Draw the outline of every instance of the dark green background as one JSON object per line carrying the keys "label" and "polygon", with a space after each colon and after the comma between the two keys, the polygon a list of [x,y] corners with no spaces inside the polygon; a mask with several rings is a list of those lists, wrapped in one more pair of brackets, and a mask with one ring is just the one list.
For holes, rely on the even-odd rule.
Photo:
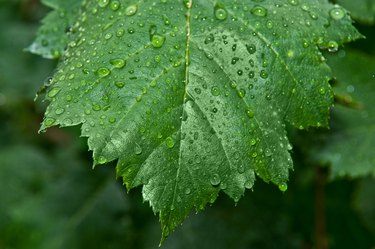
{"label": "dark green background", "polygon": [[[147,203],[143,203],[139,189],[127,193],[120,180],[115,179],[114,163],[92,170],[91,153],[87,151],[86,138],[79,138],[80,128],[52,128],[42,134],[37,134],[45,106],[41,97],[34,103],[35,94],[53,72],[56,62],[44,59],[23,51],[33,40],[41,18],[49,11],[37,1],[29,0],[0,0],[0,249],[114,248],[158,248],[161,233],[158,220]],[[311,160],[306,160],[307,140],[295,139],[293,154],[296,169],[291,174],[288,191],[283,194],[275,186],[266,184],[259,179],[253,192],[249,191],[237,206],[223,194],[216,203],[197,215],[193,213],[167,240],[160,248],[316,248],[316,235],[317,223],[325,221],[327,230],[325,234],[330,248],[375,248],[375,180],[369,177],[353,179],[347,178],[325,181],[329,176],[329,169]],[[355,24],[368,38],[345,47],[345,51],[356,50],[375,58],[375,41],[374,26]],[[326,205],[322,212],[316,205],[324,200]],[[300,133],[290,130],[291,137],[302,137]],[[324,220],[316,213],[327,216]]]}

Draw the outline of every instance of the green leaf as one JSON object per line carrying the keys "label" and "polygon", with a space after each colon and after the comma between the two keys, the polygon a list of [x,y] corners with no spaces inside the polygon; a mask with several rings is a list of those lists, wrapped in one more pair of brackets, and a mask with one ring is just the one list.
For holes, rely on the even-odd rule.
{"label": "green leaf", "polygon": [[375,1],[373,0],[361,0],[357,1],[345,0],[337,0],[336,2],[344,7],[350,11],[351,15],[354,19],[364,23],[373,24],[375,20]]}
{"label": "green leaf", "polygon": [[41,2],[55,10],[51,12],[42,20],[42,25],[38,31],[36,40],[26,49],[32,53],[34,53],[43,56],[44,58],[53,59],[59,58],[63,53],[69,41],[68,33],[78,15],[80,5],[82,1],[72,0],[45,0]]}
{"label": "green leaf", "polygon": [[375,156],[373,148],[375,147],[375,105],[373,95],[375,88],[375,58],[358,52],[348,50],[338,53],[345,56],[329,56],[329,63],[337,80],[335,90],[338,100],[347,106],[337,105],[333,108],[331,127],[330,131],[324,132],[317,137],[322,143],[311,152],[312,157],[316,160],[331,163],[331,177],[345,176],[358,177],[367,175],[371,175],[375,176]]}
{"label": "green leaf", "polygon": [[195,208],[198,212],[208,203],[213,203],[221,190],[237,202],[247,188],[253,188],[256,175],[267,182],[273,182],[283,191],[287,190],[288,172],[293,167],[289,151],[291,147],[286,136],[285,125],[286,121],[302,129],[311,126],[327,126],[328,109],[332,103],[332,94],[329,84],[330,72],[318,47],[335,51],[340,44],[360,37],[345,10],[322,1],[287,1],[279,5],[273,2],[235,1],[114,1],[85,1],[69,46],[51,83],[47,98],[51,102],[46,112],[42,130],[54,125],[67,126],[82,124],[82,135],[88,138],[89,149],[94,153],[95,164],[101,164],[118,159],[117,174],[122,177],[128,189],[143,185],[143,197],[160,216],[164,239]]}

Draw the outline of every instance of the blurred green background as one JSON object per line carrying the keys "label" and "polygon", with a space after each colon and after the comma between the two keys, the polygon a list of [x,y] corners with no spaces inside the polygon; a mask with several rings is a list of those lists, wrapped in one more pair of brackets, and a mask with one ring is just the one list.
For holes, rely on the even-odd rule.
{"label": "blurred green background", "polygon": [[[90,248],[95,249],[158,248],[161,233],[158,220],[147,203],[143,203],[140,189],[127,193],[120,180],[115,178],[114,163],[92,169],[91,153],[87,151],[86,138],[79,138],[80,128],[51,128],[45,133],[37,134],[46,104],[41,97],[34,103],[35,94],[53,72],[57,62],[22,51],[33,42],[40,21],[49,10],[34,0],[0,0],[0,249],[67,249]],[[223,194],[213,206],[198,214],[193,214],[167,240],[160,248],[216,248],[260,248],[324,248],[362,248],[375,249],[375,180],[370,177],[352,179],[347,177],[329,181],[329,169],[307,159],[303,147],[296,138],[293,153],[296,168],[291,174],[288,191],[283,194],[275,186],[257,181],[254,192],[247,191],[246,196],[235,206],[233,201]],[[360,51],[374,61],[375,51],[374,26],[355,24],[368,39],[346,46],[346,50]],[[297,132],[290,130],[292,135]]]}

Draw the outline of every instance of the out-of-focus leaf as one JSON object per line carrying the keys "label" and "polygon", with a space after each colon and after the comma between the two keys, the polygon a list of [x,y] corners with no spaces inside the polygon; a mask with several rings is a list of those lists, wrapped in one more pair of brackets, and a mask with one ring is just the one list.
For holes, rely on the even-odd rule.
{"label": "out-of-focus leaf", "polygon": [[353,18],[361,22],[369,24],[373,24],[375,21],[375,1],[373,0],[337,0],[336,2],[344,7],[350,11]]}
{"label": "out-of-focus leaf", "polygon": [[113,173],[108,174],[109,170],[98,172],[94,175],[89,173],[91,169],[75,159],[72,153],[68,151],[62,151],[56,155],[48,156],[38,149],[28,146],[12,146],[5,149],[0,149],[0,245],[6,248],[28,249],[32,248],[45,249],[59,249],[68,248],[72,249],[86,248],[121,248],[131,240],[131,233],[125,233],[130,227],[130,217],[125,215],[129,207],[120,185],[113,180]]}
{"label": "out-of-focus leaf", "polygon": [[316,135],[322,144],[319,143],[310,153],[313,158],[321,162],[330,162],[332,177],[345,176],[358,177],[368,175],[375,175],[375,100],[374,96],[375,90],[375,58],[367,56],[364,54],[351,51],[342,51],[337,55],[328,57],[328,61],[338,82],[335,86],[336,98],[342,105],[338,104],[333,108],[332,115],[331,129]]}
{"label": "out-of-focus leaf", "polygon": [[375,179],[371,178],[367,178],[362,180],[359,185],[357,191],[354,204],[356,209],[357,209],[364,223],[370,228],[373,233],[373,234],[375,238],[375,197],[374,199],[375,193]]}

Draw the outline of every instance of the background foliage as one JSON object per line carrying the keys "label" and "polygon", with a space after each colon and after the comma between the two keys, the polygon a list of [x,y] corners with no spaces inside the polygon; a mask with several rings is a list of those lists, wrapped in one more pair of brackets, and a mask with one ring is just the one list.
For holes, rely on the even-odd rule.
{"label": "background foliage", "polygon": [[[45,104],[33,101],[35,93],[53,72],[55,63],[24,52],[34,38],[40,19],[49,11],[35,0],[0,0],[0,131],[0,249],[31,248],[157,248],[160,237],[159,223],[149,207],[143,203],[139,188],[126,194],[121,182],[115,180],[113,164],[91,170],[91,155],[87,151],[85,138],[77,139],[80,132],[77,128],[61,129],[52,128],[45,134],[37,135]],[[336,76],[335,87],[337,104],[332,113],[332,130],[311,130],[307,133],[290,129],[289,134],[293,137],[295,170],[291,175],[288,191],[282,194],[272,186],[258,181],[254,192],[248,191],[236,207],[228,197],[221,195],[216,203],[198,215],[192,214],[182,226],[163,244],[161,248],[310,248],[324,244],[327,238],[330,248],[375,248],[375,204],[374,193],[375,187],[374,174],[374,106],[373,99],[375,87],[375,36],[371,25],[372,19],[358,19],[357,28],[368,38],[349,45],[327,58]],[[326,205],[323,209],[318,205],[325,201]]]}

